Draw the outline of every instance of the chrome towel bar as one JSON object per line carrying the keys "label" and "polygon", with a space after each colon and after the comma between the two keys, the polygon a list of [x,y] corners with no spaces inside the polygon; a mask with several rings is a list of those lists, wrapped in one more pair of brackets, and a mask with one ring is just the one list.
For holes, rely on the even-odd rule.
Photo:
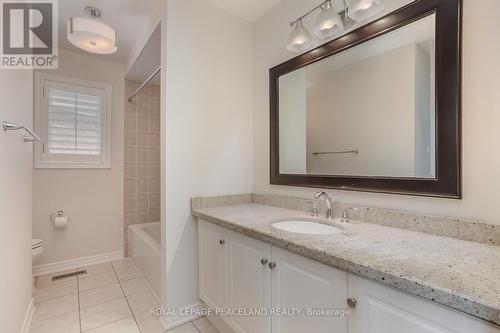
{"label": "chrome towel bar", "polygon": [[22,130],[23,130],[29,134],[31,136],[24,136],[24,142],[32,142],[41,141],[40,137],[30,129],[27,127],[23,125],[19,125],[15,124],[4,121],[2,123],[3,131]]}
{"label": "chrome towel bar", "polygon": [[320,152],[313,152],[312,154],[316,156],[321,155],[326,155],[343,154],[359,154],[359,150],[341,150],[343,151],[338,151]]}

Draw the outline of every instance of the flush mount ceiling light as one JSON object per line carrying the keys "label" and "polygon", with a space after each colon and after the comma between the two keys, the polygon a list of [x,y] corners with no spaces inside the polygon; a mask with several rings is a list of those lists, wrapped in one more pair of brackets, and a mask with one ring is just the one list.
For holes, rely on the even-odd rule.
{"label": "flush mount ceiling light", "polygon": [[292,30],[287,45],[288,50],[299,53],[307,49],[310,44],[311,38],[309,31],[303,25],[302,20],[309,15],[319,9],[321,10],[314,24],[313,31],[316,36],[321,39],[326,39],[341,34],[344,30],[353,26],[355,21],[359,22],[371,17],[383,11],[384,8],[382,0],[351,0],[348,5],[346,0],[342,0],[343,6],[343,10],[339,13],[334,7],[331,0],[326,0],[289,24],[293,28]]}
{"label": "flush mount ceiling light", "polygon": [[68,21],[67,33],[67,37],[71,44],[77,47],[92,53],[101,54],[111,54],[117,51],[117,41],[115,29],[97,20],[103,15],[99,9],[92,7],[86,7],[85,11],[89,14],[90,18],[78,18],[70,17]]}

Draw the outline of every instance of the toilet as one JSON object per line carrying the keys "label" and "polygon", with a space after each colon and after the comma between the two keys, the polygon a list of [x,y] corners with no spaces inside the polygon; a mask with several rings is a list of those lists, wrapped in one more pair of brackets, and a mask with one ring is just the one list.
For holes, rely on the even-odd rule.
{"label": "toilet", "polygon": [[43,240],[41,239],[32,239],[32,263],[34,263],[41,254],[43,251]]}

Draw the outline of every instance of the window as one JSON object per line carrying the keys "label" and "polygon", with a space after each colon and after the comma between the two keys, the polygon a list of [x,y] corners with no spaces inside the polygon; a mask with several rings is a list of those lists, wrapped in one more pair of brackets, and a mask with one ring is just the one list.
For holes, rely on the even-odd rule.
{"label": "window", "polygon": [[35,168],[111,168],[111,101],[111,86],[106,84],[91,82],[40,72],[36,72],[35,82],[36,86],[35,99],[35,122],[36,132],[42,137],[42,143],[35,146]]}

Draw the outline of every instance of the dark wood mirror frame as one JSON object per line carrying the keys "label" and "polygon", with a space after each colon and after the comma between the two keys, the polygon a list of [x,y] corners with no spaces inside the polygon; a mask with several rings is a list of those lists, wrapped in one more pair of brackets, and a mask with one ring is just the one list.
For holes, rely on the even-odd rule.
{"label": "dark wood mirror frame", "polygon": [[[345,37],[333,40],[270,69],[270,184],[344,190],[376,192],[452,198],[461,199],[461,0],[417,0],[377,20],[348,33]],[[279,77],[313,63],[416,21],[435,12],[436,16],[436,178],[365,177],[355,176],[280,174],[279,161]]]}

